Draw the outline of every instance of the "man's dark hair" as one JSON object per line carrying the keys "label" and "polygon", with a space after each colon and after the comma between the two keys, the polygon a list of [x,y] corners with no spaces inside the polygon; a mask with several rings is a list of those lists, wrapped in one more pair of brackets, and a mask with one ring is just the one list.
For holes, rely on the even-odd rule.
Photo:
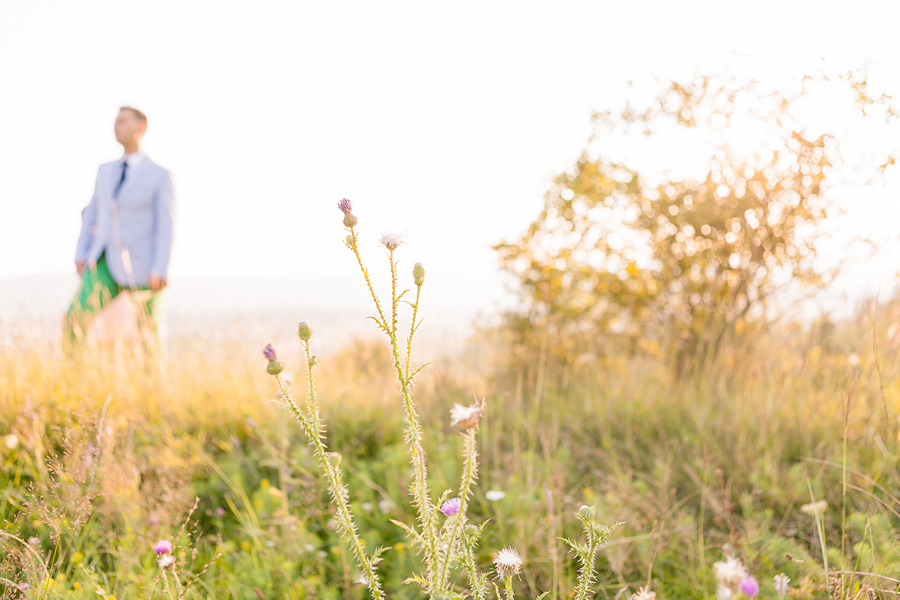
{"label": "man's dark hair", "polygon": [[122,106],[119,110],[130,110],[135,116],[139,121],[146,125],[147,123],[147,118],[145,114],[138,109],[128,106]]}

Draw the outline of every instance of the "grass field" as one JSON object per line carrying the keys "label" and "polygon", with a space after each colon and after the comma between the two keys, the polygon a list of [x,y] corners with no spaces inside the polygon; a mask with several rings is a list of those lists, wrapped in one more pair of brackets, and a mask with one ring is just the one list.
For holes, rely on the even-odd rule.
{"label": "grass field", "polygon": [[[900,406],[896,327],[900,306],[890,305],[843,323],[778,324],[747,347],[728,349],[719,364],[691,380],[676,381],[661,360],[638,356],[536,356],[510,346],[501,335],[481,335],[461,352],[435,359],[418,378],[416,393],[435,498],[459,481],[461,436],[448,425],[452,403],[487,398],[487,411],[477,435],[482,466],[467,513],[474,524],[488,521],[476,560],[486,570],[498,549],[513,545],[526,556],[521,575],[512,581],[519,597],[571,598],[578,564],[560,538],[581,536],[575,510],[594,504],[603,523],[624,522],[597,556],[598,579],[589,598],[626,598],[648,583],[658,598],[715,598],[714,566],[727,544],[759,582],[763,597],[778,597],[772,577],[785,573],[794,598],[894,598],[900,584],[900,483],[898,442]],[[260,351],[271,332],[260,332],[260,340],[188,341],[177,346],[162,373],[150,373],[124,352],[94,354],[75,367],[38,343],[27,349],[7,347],[0,355],[0,551],[6,598],[167,598],[152,545],[161,538],[175,541],[180,580],[188,598],[366,598],[347,545],[338,535],[319,468],[296,422],[272,401],[278,393]],[[391,519],[413,521],[408,492],[410,465],[403,437],[403,411],[386,343],[355,340],[323,359],[317,377],[330,448],[341,449],[352,509],[367,547],[388,547],[379,569],[389,598],[420,598],[423,591],[401,581],[420,568],[415,548]],[[298,347],[278,349],[300,397],[306,372]]]}

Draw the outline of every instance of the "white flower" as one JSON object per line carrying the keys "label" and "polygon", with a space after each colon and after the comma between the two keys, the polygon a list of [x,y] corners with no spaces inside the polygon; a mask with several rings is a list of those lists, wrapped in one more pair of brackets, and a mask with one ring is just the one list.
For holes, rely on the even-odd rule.
{"label": "white flower", "polygon": [[496,490],[490,490],[485,493],[485,498],[489,501],[498,501],[504,498],[506,494],[504,491]]}
{"label": "white flower", "polygon": [[372,503],[368,502],[363,502],[360,506],[363,511],[367,513],[371,512],[372,511],[374,507]]}
{"label": "white flower", "polygon": [[8,434],[5,439],[5,445],[7,449],[11,450],[15,449],[18,445],[19,441],[18,437],[14,434]]}
{"label": "white flower", "polygon": [[523,563],[523,558],[515,548],[507,547],[498,552],[492,559],[499,577],[504,578],[511,577],[518,574]]}
{"label": "white flower", "polygon": [[175,557],[171,554],[164,554],[158,559],[158,563],[161,568],[166,569],[172,566],[176,561]]}
{"label": "white flower", "polygon": [[451,419],[451,427],[458,424],[464,429],[470,429],[477,426],[485,410],[485,402],[483,399],[480,404],[477,403],[467,407],[456,402],[450,411]]}
{"label": "white flower", "polygon": [[637,593],[631,595],[629,600],[656,600],[656,593],[649,590],[649,586],[639,588]]}
{"label": "white flower", "polygon": [[392,251],[397,249],[405,240],[403,233],[397,231],[383,232],[380,242],[385,248]]}
{"label": "white flower", "polygon": [[774,583],[774,587],[780,598],[784,598],[787,594],[790,588],[789,586],[790,580],[788,576],[783,573],[781,573],[774,576],[773,583]]}
{"label": "white flower", "polygon": [[746,578],[747,574],[740,560],[736,558],[729,558],[725,561],[719,561],[714,564],[714,573],[716,581],[723,587],[731,591],[736,591],[739,587],[742,581]]}

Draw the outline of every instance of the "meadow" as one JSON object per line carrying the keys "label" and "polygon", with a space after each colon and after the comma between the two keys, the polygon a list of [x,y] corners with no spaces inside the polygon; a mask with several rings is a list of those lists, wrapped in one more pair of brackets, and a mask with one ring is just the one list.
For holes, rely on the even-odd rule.
{"label": "meadow", "polygon": [[[595,506],[601,523],[623,522],[597,554],[597,578],[587,598],[627,598],[647,584],[659,598],[715,598],[714,564],[730,551],[757,578],[762,597],[779,597],[775,575],[790,577],[788,595],[795,598],[894,598],[900,585],[898,452],[900,304],[863,307],[855,319],[800,324],[779,321],[744,347],[728,348],[718,362],[692,377],[675,378],[662,357],[618,351],[600,355],[540,355],[514,345],[502,331],[480,331],[462,351],[432,358],[414,386],[435,499],[460,480],[462,436],[449,426],[450,407],[485,397],[487,407],[477,434],[481,465],[468,507],[469,522],[487,524],[475,559],[486,571],[500,548],[515,546],[525,559],[512,584],[519,597],[572,598],[578,563],[561,538],[579,539],[582,527],[575,515],[584,505]],[[182,340],[160,373],[126,353],[97,348],[77,365],[66,361],[45,346],[3,349],[0,357],[1,572],[5,598],[367,598],[349,545],[339,534],[320,468],[296,421],[276,403],[278,392],[260,351],[267,337],[258,339]],[[423,591],[402,581],[422,565],[405,532],[390,520],[413,521],[403,410],[388,344],[377,338],[348,340],[343,349],[322,358],[316,379],[329,448],[341,449],[350,505],[366,546],[387,548],[378,569],[388,598],[420,598]],[[181,588],[169,597],[153,547],[159,539],[174,542]],[[306,364],[298,346],[278,348],[301,397]]]}

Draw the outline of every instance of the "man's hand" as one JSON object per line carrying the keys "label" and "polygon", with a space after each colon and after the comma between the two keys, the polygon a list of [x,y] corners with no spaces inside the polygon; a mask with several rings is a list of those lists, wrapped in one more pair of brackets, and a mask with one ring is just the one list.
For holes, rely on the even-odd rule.
{"label": "man's hand", "polygon": [[78,275],[83,275],[83,274],[85,270],[86,263],[84,261],[80,261],[75,263],[76,268]]}
{"label": "man's hand", "polygon": [[167,280],[159,277],[158,275],[152,274],[150,277],[150,289],[155,292],[161,291],[165,288],[167,284]]}

